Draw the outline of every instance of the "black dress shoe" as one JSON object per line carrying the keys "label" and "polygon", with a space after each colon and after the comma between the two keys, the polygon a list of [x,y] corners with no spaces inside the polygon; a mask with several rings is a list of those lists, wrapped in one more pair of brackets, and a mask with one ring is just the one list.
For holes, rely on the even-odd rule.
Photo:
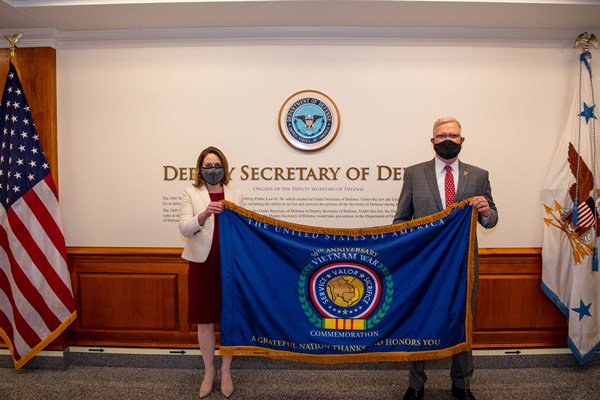
{"label": "black dress shoe", "polygon": [[475,396],[472,393],[470,389],[460,389],[454,386],[452,386],[452,398],[458,400],[476,400]]}
{"label": "black dress shoe", "polygon": [[411,387],[409,387],[406,392],[403,398],[403,400],[419,400],[423,399],[424,395],[424,387],[418,390],[416,390]]}

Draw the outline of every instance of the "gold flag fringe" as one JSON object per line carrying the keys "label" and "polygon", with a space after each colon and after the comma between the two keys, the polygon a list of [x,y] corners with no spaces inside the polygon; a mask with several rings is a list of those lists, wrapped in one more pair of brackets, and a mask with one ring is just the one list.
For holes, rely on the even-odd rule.
{"label": "gold flag fringe", "polygon": [[478,218],[478,214],[473,208],[473,212],[471,216],[470,229],[469,245],[468,262],[468,266],[467,270],[468,274],[466,308],[466,319],[465,324],[467,345],[469,345],[469,350],[473,349],[472,348],[473,321],[472,299],[475,277],[475,259],[477,248],[475,245],[476,241],[476,226]]}
{"label": "gold flag fringe", "polygon": [[471,346],[466,342],[464,342],[451,347],[444,349],[428,351],[404,352],[381,352],[365,353],[343,354],[309,354],[263,348],[251,346],[220,346],[220,354],[230,356],[258,356],[262,357],[323,364],[359,363],[364,362],[383,362],[406,361],[420,361],[446,358],[456,354],[470,350]]}
{"label": "gold flag fringe", "polygon": [[[224,207],[253,220],[271,225],[285,228],[300,232],[320,234],[324,234],[354,236],[382,234],[396,232],[416,227],[437,221],[447,216],[456,209],[463,208],[470,202],[472,198],[453,204],[443,211],[421,218],[393,225],[389,225],[367,228],[330,228],[305,225],[293,223],[265,216],[246,209],[226,200],[222,200]],[[477,213],[473,208],[473,214],[477,215]]]}
{"label": "gold flag fringe", "polygon": [[57,338],[77,317],[76,312],[73,312],[68,318],[63,321],[59,327],[58,327],[49,335],[37,345],[24,355],[18,360],[15,359],[15,355],[13,346],[7,334],[0,328],[0,336],[8,346],[12,358],[16,369],[19,369],[29,361],[49,344]]}
{"label": "gold flag fringe", "polygon": [[[466,341],[445,349],[426,351],[404,352],[383,352],[348,354],[309,354],[278,350],[252,346],[220,346],[220,355],[241,356],[258,356],[296,361],[329,364],[369,362],[422,361],[446,358],[472,349],[473,324],[472,299],[475,275],[474,275],[476,228],[478,216],[477,210],[473,209],[471,214],[469,244],[465,332]],[[437,221],[447,216],[456,209],[463,208],[473,199],[469,198],[458,203],[453,204],[443,211],[421,218],[393,225],[368,228],[326,228],[292,223],[265,216],[246,209],[223,199],[224,207],[246,217],[262,223],[285,228],[300,232],[324,234],[354,236],[383,234],[401,231]]]}

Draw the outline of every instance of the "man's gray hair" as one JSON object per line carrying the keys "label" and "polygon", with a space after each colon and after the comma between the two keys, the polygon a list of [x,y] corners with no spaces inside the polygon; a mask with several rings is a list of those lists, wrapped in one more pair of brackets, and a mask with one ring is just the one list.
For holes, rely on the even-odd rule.
{"label": "man's gray hair", "polygon": [[447,123],[454,122],[458,124],[459,128],[459,130],[463,130],[462,129],[460,122],[456,118],[452,117],[441,117],[436,120],[433,126],[433,131],[440,125]]}

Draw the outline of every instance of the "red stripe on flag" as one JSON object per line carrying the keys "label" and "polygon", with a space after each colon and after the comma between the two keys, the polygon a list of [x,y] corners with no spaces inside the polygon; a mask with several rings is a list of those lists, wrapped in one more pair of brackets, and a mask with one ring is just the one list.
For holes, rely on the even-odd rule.
{"label": "red stripe on flag", "polygon": [[592,214],[591,210],[587,207],[584,207],[586,208],[582,210],[580,209],[578,209],[578,214],[586,217],[590,217],[594,215]]}
{"label": "red stripe on flag", "polygon": [[22,196],[25,201],[48,236],[65,261],[67,261],[66,249],[64,237],[59,227],[45,205],[35,191],[36,190],[30,190]]}
{"label": "red stripe on flag", "polygon": [[592,217],[593,214],[592,213],[590,209],[586,207],[583,211],[578,209],[579,216],[580,215],[587,217]]}
{"label": "red stripe on flag", "polygon": [[44,254],[32,237],[27,228],[16,214],[11,207],[7,212],[8,220],[14,234],[30,257],[33,263],[42,274],[48,283],[49,287],[55,292],[58,297],[68,310],[73,310],[73,298],[70,290],[58,275],[53,267],[49,262]]}
{"label": "red stripe on flag", "polygon": [[580,222],[582,220],[587,221],[591,221],[593,220],[593,216],[591,212],[588,212],[584,213],[579,213],[579,218]]}
{"label": "red stripe on flag", "polygon": [[6,231],[0,227],[0,245],[5,251],[9,259],[12,277],[23,296],[38,313],[43,320],[49,330],[52,331],[58,327],[62,323],[51,310],[38,290],[33,285],[30,280],[14,258],[13,254],[9,247]]}
{"label": "red stripe on flag", "polygon": [[593,214],[591,209],[588,204],[584,202],[584,203],[580,204],[577,209],[578,211],[578,221],[577,225],[581,227],[588,227],[592,225],[593,218]]}
{"label": "red stripe on flag", "polygon": [[586,220],[582,221],[579,221],[577,225],[578,226],[582,228],[588,228],[592,226],[592,220]]}
{"label": "red stripe on flag", "polygon": [[55,198],[58,200],[58,194],[54,181],[50,172],[48,172],[48,173],[44,179],[43,179],[49,187],[53,193]]}
{"label": "red stripe on flag", "polygon": [[577,225],[580,227],[582,227],[587,228],[592,226],[592,219],[586,219],[582,221],[580,220]]}
{"label": "red stripe on flag", "polygon": [[[10,320],[6,314],[0,309],[0,327],[5,333],[9,341],[14,349],[15,353],[19,353],[14,345],[15,342],[14,337],[14,332],[12,324]],[[0,288],[3,288],[3,281],[7,279],[4,273],[0,269],[0,284]],[[12,299],[12,294],[7,292],[2,289],[9,299]],[[12,300],[10,305],[13,310],[14,308],[12,302]],[[13,313],[14,315],[14,309]]]}
{"label": "red stripe on flag", "polygon": [[[8,338],[11,344],[15,342],[14,339],[14,331],[11,323],[7,315],[1,310],[0,311],[0,328],[4,331]],[[0,281],[2,281],[2,278],[0,278]],[[1,284],[0,282],[0,286],[1,288]]]}
{"label": "red stripe on flag", "polygon": [[[13,349],[13,355],[14,359],[18,361],[22,356],[18,351],[14,345],[14,335],[11,324],[7,317],[1,311],[0,314],[0,327],[3,329],[7,336],[7,338],[10,342]],[[7,326],[10,330],[10,331],[6,328]]]}
{"label": "red stripe on flag", "polygon": [[13,317],[17,331],[31,349],[40,343],[41,339],[24,319],[21,314],[14,301],[9,281],[3,270],[0,270],[0,287],[7,295],[11,301],[11,305],[13,312]]}
{"label": "red stripe on flag", "polygon": [[10,342],[13,349],[13,355],[16,360],[21,358],[20,354],[16,348],[14,338],[14,333],[12,325],[10,321],[6,315],[0,310],[0,327],[6,334],[7,338]]}

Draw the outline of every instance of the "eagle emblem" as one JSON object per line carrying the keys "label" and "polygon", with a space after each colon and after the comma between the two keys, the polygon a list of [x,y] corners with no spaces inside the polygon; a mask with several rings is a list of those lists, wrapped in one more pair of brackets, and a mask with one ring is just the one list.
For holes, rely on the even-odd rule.
{"label": "eagle emblem", "polygon": [[591,45],[596,48],[598,48],[598,41],[595,35],[594,34],[590,34],[587,32],[586,32],[579,34],[574,43],[574,48],[576,48],[580,46],[582,47],[584,52],[588,52],[589,50],[589,46]]}
{"label": "eagle emblem", "polygon": [[324,117],[323,116],[315,115],[314,116],[308,115],[301,115],[299,116],[295,116],[295,118],[301,120],[306,126],[306,128],[312,130],[313,128],[313,124],[320,119]]}
{"label": "eagle emblem", "polygon": [[543,222],[548,226],[553,226],[563,231],[567,236],[573,251],[573,257],[576,264],[581,263],[586,256],[593,254],[593,238],[594,232],[592,228],[595,222],[595,237],[600,236],[600,226],[596,217],[599,204],[598,198],[600,194],[600,190],[594,188],[593,174],[584,161],[574,148],[573,144],[569,142],[568,155],[569,169],[576,180],[570,187],[568,192],[573,204],[577,203],[576,218],[574,218],[574,206],[569,209],[555,201],[554,207],[543,204],[547,216]]}

